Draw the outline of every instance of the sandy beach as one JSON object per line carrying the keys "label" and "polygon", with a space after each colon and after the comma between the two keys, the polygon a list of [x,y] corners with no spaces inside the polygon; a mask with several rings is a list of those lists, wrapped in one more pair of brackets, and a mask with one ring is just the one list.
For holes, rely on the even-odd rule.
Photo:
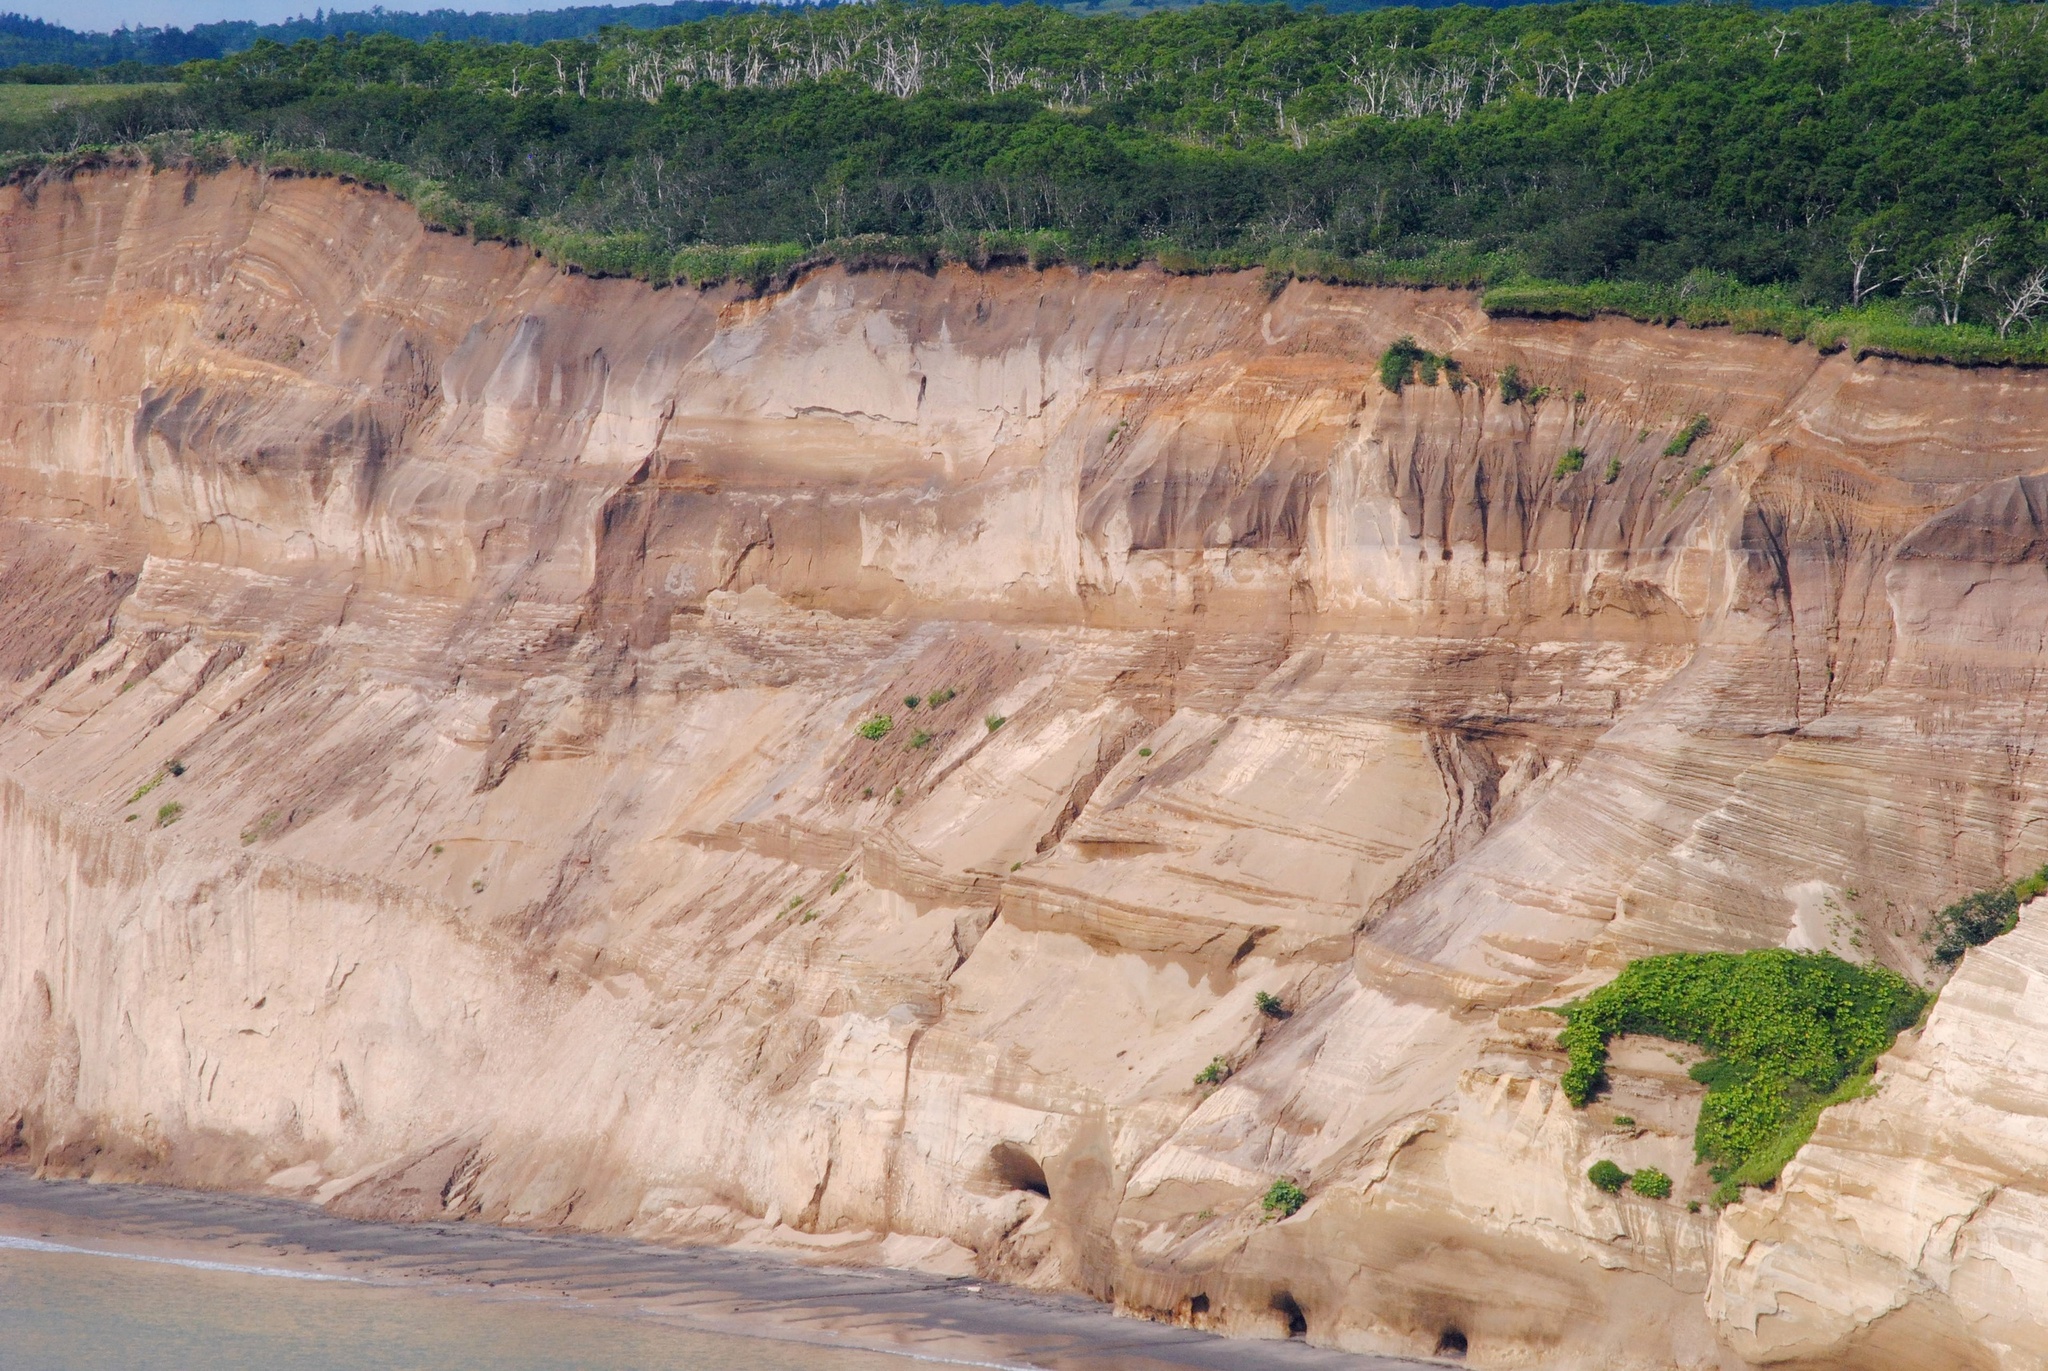
{"label": "sandy beach", "polygon": [[304,1204],[273,1198],[37,1179],[20,1170],[0,1169],[0,1248],[69,1253],[269,1275],[436,1288],[485,1300],[549,1302],[591,1313],[718,1333],[891,1354],[914,1364],[1077,1371],[1254,1371],[1319,1368],[1335,1371],[1394,1371],[1430,1363],[1317,1349],[1298,1342],[1236,1340],[1124,1318],[1086,1300],[894,1270],[804,1265],[781,1257],[708,1248],[674,1249],[581,1235],[444,1224],[396,1225],[341,1220]]}

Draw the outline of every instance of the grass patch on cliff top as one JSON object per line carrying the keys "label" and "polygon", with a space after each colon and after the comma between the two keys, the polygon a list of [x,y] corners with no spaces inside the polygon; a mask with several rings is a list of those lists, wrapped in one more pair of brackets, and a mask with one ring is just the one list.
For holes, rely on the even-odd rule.
{"label": "grass patch on cliff top", "polygon": [[1570,1056],[1562,1087],[1575,1106],[1585,1106],[1603,1086],[1608,1041],[1617,1034],[1636,1033],[1697,1045],[1714,1054],[1690,1073],[1708,1087],[1695,1130],[1695,1152],[1721,1184],[1715,1201],[1732,1204],[1744,1186],[1772,1182],[1812,1132],[1822,1109],[1864,1093],[1877,1057],[1918,1017],[1930,997],[1888,969],[1855,966],[1829,954],[1767,949],[1742,953],[1680,953],[1635,961],[1605,987],[1559,1010],[1568,1021],[1560,1040]]}

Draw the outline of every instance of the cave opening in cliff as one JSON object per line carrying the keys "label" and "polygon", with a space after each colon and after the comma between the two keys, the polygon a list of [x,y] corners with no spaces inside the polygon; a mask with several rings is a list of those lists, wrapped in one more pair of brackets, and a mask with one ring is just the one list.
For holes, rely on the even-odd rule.
{"label": "cave opening in cliff", "polygon": [[1276,1294],[1272,1300],[1272,1308],[1286,1320],[1288,1338],[1305,1338],[1308,1331],[1307,1319],[1304,1311],[1290,1293],[1283,1291]]}
{"label": "cave opening in cliff", "polygon": [[1201,1319],[1208,1314],[1210,1307],[1209,1297],[1205,1294],[1196,1294],[1189,1299],[1189,1314],[1192,1319]]}
{"label": "cave opening in cliff", "polygon": [[991,1149],[990,1160],[996,1179],[1007,1189],[1029,1191],[1049,1198],[1050,1192],[1044,1171],[1040,1163],[1028,1153],[1013,1144],[1004,1142]]}
{"label": "cave opening in cliff", "polygon": [[1446,1327],[1442,1332],[1436,1346],[1435,1356],[1462,1360],[1468,1353],[1468,1341],[1466,1335],[1457,1327]]}

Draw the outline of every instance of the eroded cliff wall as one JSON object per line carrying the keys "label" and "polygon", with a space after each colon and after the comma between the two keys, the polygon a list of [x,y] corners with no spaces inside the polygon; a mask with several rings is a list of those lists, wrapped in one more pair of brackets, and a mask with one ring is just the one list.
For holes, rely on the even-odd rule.
{"label": "eroded cliff wall", "polygon": [[[1662,1044],[1621,1045],[1609,1104],[1573,1112],[1558,1094],[1553,1003],[1646,951],[1792,944],[1925,972],[1922,911],[2048,857],[2041,678],[2048,603],[2048,383],[2027,372],[1910,366],[1721,332],[1487,319],[1468,297],[1130,273],[816,273],[763,300],[563,276],[522,250],[426,233],[404,205],[337,182],[119,169],[0,194],[0,1144],[49,1171],[300,1192],[351,1214],[450,1216],[758,1244],[1080,1289],[1134,1311],[1232,1332],[1426,1353],[1464,1341],[1475,1365],[1620,1368],[1910,1365],[1931,1337],[1990,1368],[2043,1365],[2042,1311],[1998,1292],[2038,1288],[2043,1087],[2018,978],[2048,976],[2048,944],[2015,936],[1965,963],[1968,984],[1884,1070],[1878,1096],[1836,1113],[1773,1197],[1692,1215],[1692,1084]],[[1474,384],[1381,388],[1378,355],[1399,334],[1457,358]],[[1673,1202],[1602,1196],[1582,1180],[1598,1155],[1680,1177]],[[1899,1122],[1964,1100],[1986,1136],[1981,1158]],[[1257,1200],[1283,1174],[1312,1195],[1296,1217],[1267,1223]],[[1503,404],[1492,378],[1511,363],[1548,397]],[[1886,1187],[1904,1157],[1955,1195]],[[1683,458],[1660,454],[1695,413],[1713,426]]]}

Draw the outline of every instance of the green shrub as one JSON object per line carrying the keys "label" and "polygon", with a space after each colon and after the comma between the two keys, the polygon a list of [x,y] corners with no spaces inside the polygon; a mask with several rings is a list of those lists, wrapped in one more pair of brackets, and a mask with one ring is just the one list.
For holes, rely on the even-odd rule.
{"label": "green shrub", "polygon": [[933,735],[921,729],[914,732],[909,744],[911,749],[924,749],[933,741]]}
{"label": "green shrub", "polygon": [[1561,1086],[1574,1105],[1583,1107],[1603,1084],[1607,1041],[1617,1033],[1640,1033],[1699,1045],[1715,1055],[1692,1069],[1693,1078],[1708,1086],[1695,1131],[1695,1154],[1714,1165],[1715,1179],[1739,1186],[1770,1181],[1809,1135],[1822,1109],[1862,1091],[1876,1059],[1919,1014],[1928,997],[1890,970],[1853,966],[1831,955],[1768,949],[1743,953],[1674,954],[1634,961],[1613,982],[1561,1011],[1568,1021],[1560,1040],[1570,1059]]}
{"label": "green shrub", "polygon": [[1636,1127],[1636,1121],[1632,1115],[1618,1114],[1613,1117],[1612,1124],[1620,1128],[1632,1128]]}
{"label": "green shrub", "polygon": [[1512,404],[1519,403],[1528,398],[1530,394],[1530,388],[1523,379],[1516,364],[1508,364],[1501,372],[1498,379],[1499,397],[1503,403]]}
{"label": "green shrub", "polygon": [[860,737],[869,740],[879,740],[887,736],[894,729],[892,716],[882,715],[871,718],[858,727],[857,732]]}
{"label": "green shrub", "polygon": [[1219,1055],[1213,1058],[1195,1077],[1195,1084],[1200,1085],[1210,1085],[1219,1084],[1231,1075],[1231,1067],[1225,1058]]}
{"label": "green shrub", "polygon": [[1602,1159],[1589,1168],[1588,1178],[1598,1189],[1611,1194],[1617,1193],[1629,1183],[1631,1176],[1610,1159]]}
{"label": "green shrub", "polygon": [[1148,758],[1154,755],[1154,750],[1149,747],[1140,747],[1137,751],[1137,755],[1142,758]]}
{"label": "green shrub", "polygon": [[1412,377],[1417,361],[1426,355],[1412,336],[1402,335],[1383,352],[1379,365],[1379,374],[1383,387],[1390,392],[1399,393]]}
{"label": "green shrub", "polygon": [[1283,1177],[1275,1180],[1262,1199],[1262,1207],[1270,1217],[1281,1219],[1290,1217],[1300,1210],[1306,1202],[1307,1194],[1295,1181]]}
{"label": "green shrub", "polygon": [[1672,1189],[1672,1181],[1669,1175],[1654,1167],[1646,1167],[1635,1172],[1630,1178],[1630,1187],[1637,1193],[1650,1199],[1664,1199],[1670,1196]]}
{"label": "green shrub", "polygon": [[170,801],[160,806],[156,815],[156,825],[161,828],[176,822],[182,815],[184,808],[180,802]]}
{"label": "green shrub", "polygon": [[1554,479],[1560,480],[1584,470],[1586,455],[1584,448],[1572,447],[1559,457],[1554,468]]}
{"label": "green shrub", "polygon": [[953,688],[943,688],[928,693],[926,700],[927,706],[935,708],[944,704],[956,697],[957,693]]}
{"label": "green shrub", "polygon": [[1709,421],[1706,415],[1698,414],[1675,435],[1663,450],[1663,455],[1667,457],[1680,457],[1685,456],[1695,442],[1709,430]]}
{"label": "green shrub", "polygon": [[1604,478],[1604,484],[1613,484],[1618,478],[1622,470],[1622,462],[1618,455],[1610,458]]}
{"label": "green shrub", "polygon": [[908,695],[903,698],[903,703],[906,709],[914,710],[919,707],[921,702],[921,697],[914,695]]}
{"label": "green shrub", "polygon": [[1288,1012],[1279,998],[1265,991],[1259,991],[1254,994],[1255,1006],[1260,1013],[1268,1017],[1279,1019],[1288,1017]]}
{"label": "green shrub", "polygon": [[1379,366],[1380,379],[1387,390],[1397,393],[1412,379],[1419,379],[1423,385],[1435,386],[1441,379],[1447,379],[1453,391],[1462,392],[1465,383],[1459,363],[1449,355],[1436,354],[1421,348],[1411,336],[1403,335],[1382,354]]}
{"label": "green shrub", "polygon": [[167,765],[165,769],[171,777],[182,777],[186,772],[186,767],[182,761],[174,758]]}
{"label": "green shrub", "polygon": [[1935,941],[1934,959],[1941,964],[1951,964],[1960,959],[1964,953],[2010,931],[2016,924],[2020,905],[2048,891],[2048,866],[1994,890],[1976,892],[1943,908],[1935,916],[1928,936]]}
{"label": "green shrub", "polygon": [[984,722],[988,732],[992,734],[1000,729],[1007,721],[1005,716],[991,714],[986,716]]}

